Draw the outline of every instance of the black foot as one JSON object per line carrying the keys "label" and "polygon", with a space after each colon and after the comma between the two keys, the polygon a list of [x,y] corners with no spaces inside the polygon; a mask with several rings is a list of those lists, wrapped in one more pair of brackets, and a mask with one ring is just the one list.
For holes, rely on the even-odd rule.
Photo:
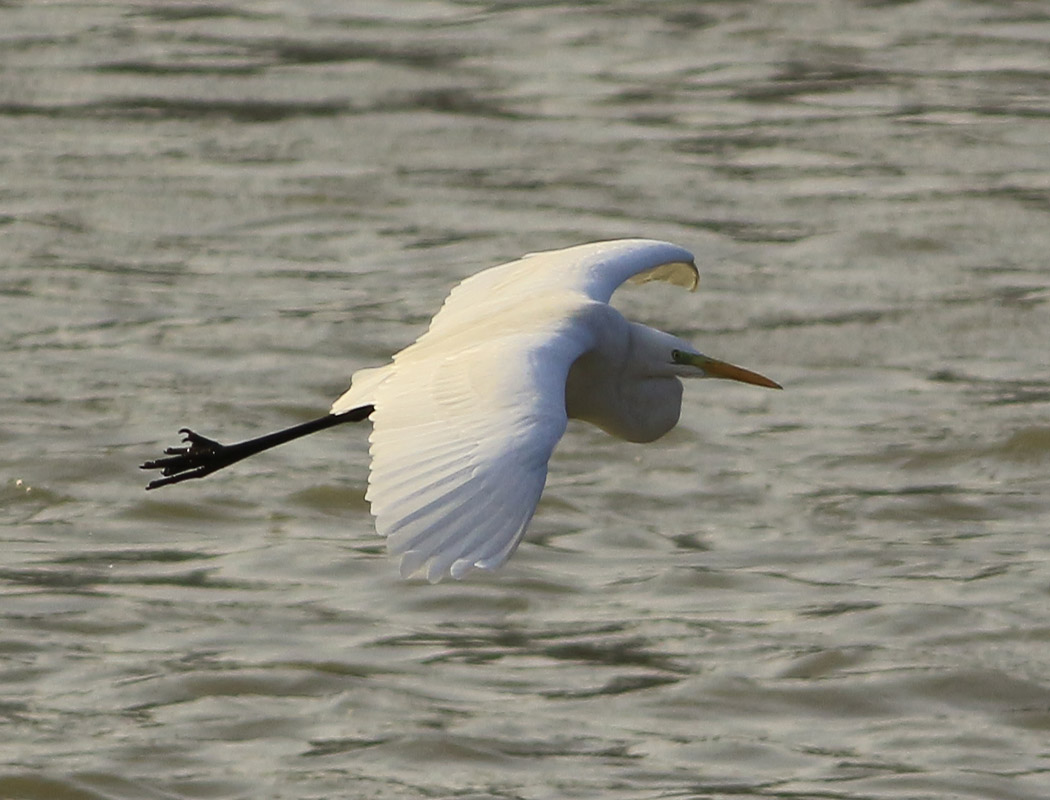
{"label": "black foot", "polygon": [[141,465],[141,469],[159,469],[164,477],[150,482],[146,488],[153,489],[196,478],[201,478],[252,455],[312,433],[348,422],[357,422],[367,418],[374,410],[373,405],[366,405],[338,415],[330,414],[255,438],[228,445],[224,445],[185,428],[180,430],[188,447],[167,448],[165,453],[168,457],[149,461]]}
{"label": "black foot", "polygon": [[216,441],[200,435],[184,427],[179,431],[188,447],[169,447],[164,451],[168,457],[144,462],[140,468],[145,470],[159,469],[164,477],[152,481],[146,486],[147,490],[178,483],[190,479],[204,477],[232,462],[228,457],[230,448]]}

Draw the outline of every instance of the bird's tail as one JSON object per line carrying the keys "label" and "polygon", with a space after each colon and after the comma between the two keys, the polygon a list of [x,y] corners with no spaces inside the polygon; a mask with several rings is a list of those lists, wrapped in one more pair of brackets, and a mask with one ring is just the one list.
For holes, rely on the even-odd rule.
{"label": "bird's tail", "polygon": [[345,393],[335,400],[329,412],[334,415],[341,415],[365,406],[374,405],[374,397],[378,388],[390,374],[391,364],[382,367],[361,369],[353,374],[350,387]]}

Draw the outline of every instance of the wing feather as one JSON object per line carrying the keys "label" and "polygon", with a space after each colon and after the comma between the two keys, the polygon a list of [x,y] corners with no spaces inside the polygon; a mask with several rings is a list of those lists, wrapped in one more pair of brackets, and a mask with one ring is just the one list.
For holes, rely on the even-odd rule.
{"label": "wing feather", "polygon": [[[458,507],[454,518],[441,528],[433,527],[415,536],[406,549],[404,554],[413,553],[426,554],[430,562],[428,566],[428,577],[440,578],[448,574],[452,563],[464,559],[479,543],[493,539],[502,540],[506,533],[503,528],[518,527],[522,523],[510,515],[503,516],[500,497],[490,494],[483,497],[476,503],[467,507]],[[433,547],[433,540],[440,536],[440,547],[436,552]],[[485,524],[495,519],[496,525]],[[464,573],[474,564],[470,563]]]}
{"label": "wing feather", "polygon": [[564,399],[566,378],[572,362],[590,346],[590,330],[580,315],[566,312],[564,304],[543,302],[509,326],[505,317],[462,347],[441,348],[412,346],[396,356],[392,372],[376,391],[370,447],[372,464],[367,495],[379,533],[387,537],[390,552],[402,555],[401,574],[421,572],[432,582],[454,573],[459,578],[484,559],[489,569],[506,560],[517,546],[534,512],[545,482],[548,460],[567,423]]}
{"label": "wing feather", "polygon": [[518,260],[488,269],[464,280],[452,290],[442,307],[431,323],[430,330],[463,326],[482,316],[488,316],[514,307],[523,297],[543,292],[579,292],[598,302],[608,303],[616,289],[628,280],[637,283],[659,280],[694,290],[698,284],[699,276],[693,256],[689,251],[670,243],[645,239],[628,239],[586,244],[559,250],[531,253]]}

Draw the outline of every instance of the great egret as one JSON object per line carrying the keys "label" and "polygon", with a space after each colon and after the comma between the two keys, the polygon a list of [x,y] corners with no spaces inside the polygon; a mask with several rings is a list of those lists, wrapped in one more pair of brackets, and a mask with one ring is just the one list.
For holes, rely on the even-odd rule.
{"label": "great egret", "polygon": [[182,428],[187,447],[166,449],[169,457],[143,463],[142,469],[159,469],[164,476],[146,486],[151,489],[206,475],[260,451],[337,424],[371,418],[371,465],[367,494],[377,531],[387,538],[389,552],[400,555],[403,578],[421,571],[429,581],[462,577],[473,568],[493,569],[503,564],[517,548],[544,488],[550,456],[571,418],[585,420],[628,442],[653,442],[678,424],[683,387],[680,378],[726,378],[775,389],[779,384],[759,374],[701,354],[684,340],[626,319],[608,303],[615,289],[625,282],[660,280],[694,290],[699,276],[691,252],[666,242],[635,239],[594,243],[534,254],[481,272],[456,285],[424,334],[384,366],[355,371],[350,388],[334,402],[327,416],[261,437],[227,446]]}

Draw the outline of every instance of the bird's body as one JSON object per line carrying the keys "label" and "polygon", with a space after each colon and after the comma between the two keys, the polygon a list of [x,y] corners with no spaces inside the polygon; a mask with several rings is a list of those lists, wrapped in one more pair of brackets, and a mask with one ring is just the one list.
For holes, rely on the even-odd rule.
{"label": "bird's body", "polygon": [[[693,290],[699,278],[691,253],[673,244],[640,239],[596,243],[536,254],[479,273],[456,285],[422,337],[392,357],[390,364],[355,372],[350,389],[336,400],[324,425],[371,416],[370,452],[372,461],[367,494],[378,532],[387,537],[390,552],[402,554],[402,576],[422,572],[431,582],[450,575],[458,579],[474,568],[492,569],[506,561],[520,542],[542,493],[550,457],[570,418],[585,420],[624,440],[641,443],[655,440],[674,427],[680,415],[683,377],[724,377],[777,388],[777,384],[757,374],[704,356],[678,337],[626,320],[608,301],[624,281],[664,280]],[[169,461],[151,463],[168,475],[189,467],[169,470]]]}
{"label": "bird's body", "polygon": [[628,240],[587,245],[534,255],[477,274],[456,286],[424,335],[393,357],[390,365],[356,374],[350,389],[333,404],[331,413],[338,414],[372,404],[371,469],[367,494],[379,533],[388,537],[389,551],[402,554],[402,573],[409,576],[422,568],[429,580],[462,576],[473,567],[490,568],[500,565],[515,549],[536,507],[545,482],[549,458],[570,417],[588,421],[627,441],[650,442],[668,432],[678,421],[682,396],[681,367],[671,361],[672,350],[695,352],[685,341],[627,320],[608,303],[615,289],[627,280],[663,279],[694,288],[698,277],[691,253],[673,245],[645,240]]}

